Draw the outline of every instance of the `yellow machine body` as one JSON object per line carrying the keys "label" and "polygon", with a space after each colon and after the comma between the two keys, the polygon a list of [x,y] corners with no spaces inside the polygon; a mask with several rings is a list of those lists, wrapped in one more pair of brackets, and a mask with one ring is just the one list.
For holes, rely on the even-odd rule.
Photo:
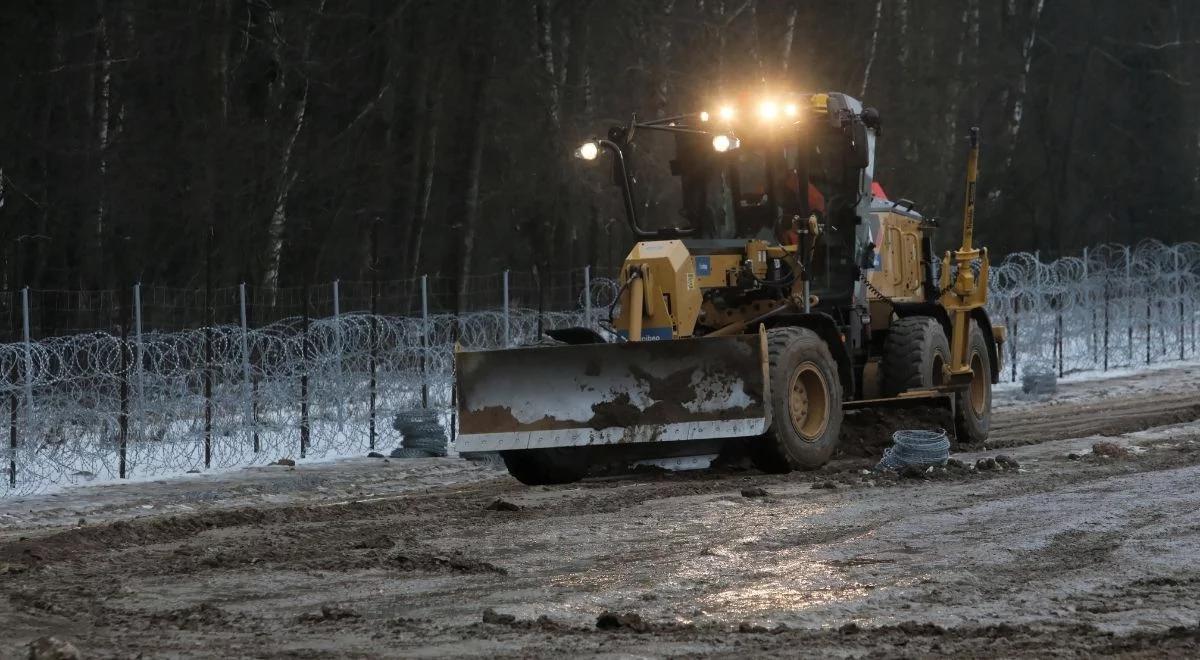
{"label": "yellow machine body", "polygon": [[[619,270],[619,312],[611,323],[616,339],[589,330],[561,344],[456,355],[459,452],[501,451],[516,475],[523,455],[542,462],[544,469],[526,483],[547,483],[556,454],[540,451],[566,447],[753,437],[772,432],[772,408],[787,401],[794,425],[798,410],[814,410],[840,425],[842,409],[924,400],[948,401],[982,377],[995,382],[1005,330],[988,322],[985,311],[989,270],[987,252],[972,246],[978,146],[973,136],[969,158],[962,247],[942,258],[940,279],[934,283],[930,236],[935,224],[911,210],[861,192],[850,220],[840,225],[813,212],[807,217],[776,218],[770,226],[789,241],[720,238],[643,240],[634,245]],[[910,383],[883,399],[885,349],[893,326],[909,318],[944,331],[951,350],[932,386],[915,388]],[[818,340],[837,364],[819,375],[803,362],[783,393],[772,399],[770,357],[768,336],[790,336],[811,347]],[[991,372],[981,374],[969,358],[973,323],[984,326]],[[824,258],[826,273],[860,273],[852,288],[810,290]],[[824,107],[833,97],[819,94],[809,98],[816,113],[835,116]],[[821,243],[826,232],[846,243]],[[831,301],[820,301],[819,291],[827,291]]]}

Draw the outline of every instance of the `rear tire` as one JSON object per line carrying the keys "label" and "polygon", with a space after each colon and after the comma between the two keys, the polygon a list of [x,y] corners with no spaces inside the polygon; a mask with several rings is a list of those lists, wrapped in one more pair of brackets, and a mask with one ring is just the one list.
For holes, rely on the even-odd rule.
{"label": "rear tire", "polygon": [[579,451],[568,448],[555,447],[543,449],[511,450],[500,452],[508,472],[521,483],[528,485],[554,485],[572,483],[581,480],[587,474],[587,463]]}
{"label": "rear tire", "polygon": [[836,363],[826,343],[811,329],[797,327],[774,328],[768,332],[769,373],[772,417],[771,427],[763,438],[753,444],[752,457],[756,466],[765,472],[781,473],[799,469],[813,469],[824,465],[832,456],[837,447],[843,417],[841,384]]}
{"label": "rear tire", "polygon": [[926,316],[913,316],[899,319],[890,325],[884,344],[882,365],[883,377],[882,393],[886,397],[894,397],[908,390],[936,387],[944,378],[944,367],[949,360],[950,348],[943,328],[936,319]]}
{"label": "rear tire", "polygon": [[989,433],[992,396],[992,366],[983,332],[975,321],[971,321],[968,337],[967,362],[973,372],[970,386],[955,395],[955,427],[958,443],[982,444],[987,440]]}

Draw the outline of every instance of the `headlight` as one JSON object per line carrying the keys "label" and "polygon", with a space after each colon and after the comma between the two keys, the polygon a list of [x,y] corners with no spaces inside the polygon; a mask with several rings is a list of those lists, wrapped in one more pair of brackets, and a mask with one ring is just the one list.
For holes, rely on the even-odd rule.
{"label": "headlight", "polygon": [[740,140],[737,138],[732,136],[721,134],[714,136],[712,142],[714,150],[718,152],[723,153],[733,149],[737,149],[740,145]]}
{"label": "headlight", "polygon": [[777,103],[771,100],[764,100],[759,105],[758,110],[760,118],[768,121],[773,120],[777,117],[779,110]]}
{"label": "headlight", "polygon": [[599,154],[599,145],[594,141],[589,141],[584,143],[574,151],[575,158],[578,158],[589,161],[595,160]]}
{"label": "headlight", "polygon": [[794,118],[798,117],[799,113],[799,106],[795,103],[788,103],[785,107],[785,114],[790,118]]}
{"label": "headlight", "polygon": [[707,122],[710,120],[710,116],[707,111],[703,111],[699,113],[699,118],[701,122]]}
{"label": "headlight", "polygon": [[731,105],[727,105],[721,107],[719,111],[719,115],[721,119],[725,121],[729,121],[733,120],[736,114],[735,110]]}

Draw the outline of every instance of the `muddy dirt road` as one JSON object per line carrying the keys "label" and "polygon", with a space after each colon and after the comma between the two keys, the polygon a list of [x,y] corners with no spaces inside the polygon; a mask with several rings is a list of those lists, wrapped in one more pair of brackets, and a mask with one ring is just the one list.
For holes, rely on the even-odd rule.
{"label": "muddy dirt road", "polygon": [[[1052,400],[1039,402],[998,394],[993,448],[956,455],[966,466],[1001,453],[1015,460],[901,478],[862,473],[872,459],[841,459],[820,472],[773,476],[744,472],[639,475],[554,488],[524,488],[496,470],[456,460],[392,461],[358,459],[335,465],[259,468],[227,475],[95,489],[0,504],[0,657],[24,657],[30,639],[55,634],[96,657],[559,656],[861,656],[1111,654],[1138,657],[1200,654],[1200,371],[1194,368],[1067,386]],[[1111,442],[1104,457],[1090,450],[1096,442]]]}

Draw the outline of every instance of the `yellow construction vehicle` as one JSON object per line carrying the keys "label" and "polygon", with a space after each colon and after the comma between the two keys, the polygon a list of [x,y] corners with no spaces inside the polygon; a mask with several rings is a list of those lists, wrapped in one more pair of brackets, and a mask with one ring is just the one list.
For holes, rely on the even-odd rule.
{"label": "yellow construction vehicle", "polygon": [[[962,248],[941,258],[939,278],[930,236],[937,223],[919,214],[910,201],[889,201],[874,180],[874,144],[881,131],[878,112],[841,93],[782,95],[724,104],[710,111],[612,127],[606,137],[584,142],[575,155],[588,162],[609,155],[632,232],[639,238],[620,270],[619,313],[610,314],[611,328],[573,329],[548,333],[558,344],[456,354],[459,452],[500,452],[511,474],[526,484],[568,483],[583,477],[592,464],[652,456],[711,454],[734,442],[744,445],[759,468],[771,472],[816,468],[830,459],[837,447],[844,409],[946,402],[960,442],[983,442],[990,426],[991,386],[999,378],[1004,328],[991,324],[986,311],[988,252],[973,248],[973,216],[978,157],[978,131],[971,133]],[[676,210],[685,223],[648,229],[634,166],[636,137],[663,135],[675,141],[670,167],[683,194]]]}

